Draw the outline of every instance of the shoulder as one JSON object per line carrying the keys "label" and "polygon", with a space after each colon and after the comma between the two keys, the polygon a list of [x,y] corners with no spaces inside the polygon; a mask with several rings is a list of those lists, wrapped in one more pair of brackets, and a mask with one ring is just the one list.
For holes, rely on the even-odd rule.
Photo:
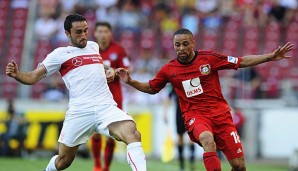
{"label": "shoulder", "polygon": [[222,59],[225,59],[226,57],[226,55],[212,50],[197,50],[198,56],[203,57],[201,56],[208,57],[214,57]]}
{"label": "shoulder", "polygon": [[96,42],[92,41],[87,41],[87,46],[94,46],[99,47],[99,46]]}
{"label": "shoulder", "polygon": [[120,50],[124,50],[123,51],[125,50],[123,46],[120,44],[116,42],[112,41],[111,43],[111,47],[116,48]]}

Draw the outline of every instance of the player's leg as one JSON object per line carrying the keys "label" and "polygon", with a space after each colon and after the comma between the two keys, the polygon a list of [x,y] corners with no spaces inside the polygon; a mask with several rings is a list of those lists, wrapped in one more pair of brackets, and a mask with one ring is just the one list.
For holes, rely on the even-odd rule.
{"label": "player's leg", "polygon": [[80,145],[78,145],[74,147],[68,147],[65,145],[61,143],[59,145],[59,151],[58,155],[53,156],[47,166],[45,170],[46,171],[56,171],[63,170],[69,167],[73,161],[75,157],[76,152],[79,146]]}
{"label": "player's leg", "polygon": [[133,171],[146,171],[146,161],[144,153],[142,148],[141,141],[141,135],[137,129],[136,130],[136,125],[134,121],[130,120],[122,120],[124,121],[120,121],[114,122],[108,125],[108,128],[111,136],[120,141],[122,141],[127,144],[127,160]]}
{"label": "player's leg", "polygon": [[109,171],[110,166],[113,158],[113,155],[115,147],[115,140],[111,138],[107,138],[106,141],[106,143],[104,155],[104,164],[103,171]]}
{"label": "player's leg", "polygon": [[194,171],[195,169],[195,148],[194,143],[190,143],[189,145],[190,151],[190,167],[191,171]]}
{"label": "player's leg", "polygon": [[229,160],[229,162],[232,168],[232,171],[246,171],[246,169],[244,157],[240,157],[238,158],[234,158],[236,159]]}
{"label": "player's leg", "polygon": [[203,158],[204,164],[207,170],[208,171],[221,171],[221,166],[220,161],[217,155],[216,150],[216,146],[213,135],[210,131],[205,131],[205,129],[206,129],[204,125],[197,125],[194,130],[194,135],[197,137],[199,137],[199,141],[202,146],[204,150]]}
{"label": "player's leg", "polygon": [[214,130],[217,142],[217,146],[224,154],[228,160],[231,166],[233,171],[245,171],[246,169],[242,144],[239,137],[236,129],[233,123],[232,117],[231,117],[230,113],[226,113],[214,119],[214,124],[216,128]]}
{"label": "player's leg", "polygon": [[177,104],[176,115],[176,125],[178,137],[178,141],[177,145],[178,151],[178,155],[180,170],[183,171],[185,169],[184,162],[184,144],[183,135],[186,131],[184,125],[184,121],[182,117],[182,114],[180,109],[179,104]]}
{"label": "player's leg", "polygon": [[97,133],[94,133],[91,138],[91,149],[93,156],[94,164],[93,171],[101,171],[101,159],[100,161],[101,153],[101,135]]}
{"label": "player's leg", "polygon": [[178,146],[177,144],[178,152],[178,156],[180,168],[180,170],[184,170],[185,166],[184,168],[184,157],[183,153],[184,149],[183,134],[178,134]]}

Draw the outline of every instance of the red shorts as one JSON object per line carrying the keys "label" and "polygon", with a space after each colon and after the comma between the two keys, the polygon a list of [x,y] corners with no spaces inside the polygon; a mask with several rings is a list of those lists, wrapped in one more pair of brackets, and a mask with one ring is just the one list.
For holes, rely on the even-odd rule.
{"label": "red shorts", "polygon": [[[232,117],[230,112],[224,113],[217,116],[205,115],[198,113],[198,111],[190,111],[183,114],[184,122],[186,129],[191,140],[197,143],[202,146],[199,140],[199,136],[202,132],[206,131],[210,131],[213,135],[216,143],[217,148],[221,150],[224,153],[228,160],[230,160],[244,156],[242,145],[236,129],[233,123]],[[196,135],[194,135],[194,129],[196,129]]]}

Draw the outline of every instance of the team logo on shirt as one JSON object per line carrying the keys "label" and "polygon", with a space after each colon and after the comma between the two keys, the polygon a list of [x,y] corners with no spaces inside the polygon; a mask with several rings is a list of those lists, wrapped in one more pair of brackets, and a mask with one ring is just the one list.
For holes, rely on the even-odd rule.
{"label": "team logo on shirt", "polygon": [[238,58],[237,57],[229,56],[228,57],[228,62],[232,63],[237,64],[238,60]]}
{"label": "team logo on shirt", "polygon": [[72,64],[75,66],[79,66],[83,64],[83,59],[79,57],[76,57],[72,59]]}
{"label": "team logo on shirt", "polygon": [[211,69],[209,68],[211,68],[209,64],[205,64],[207,65],[201,65],[200,68],[200,72],[204,75],[205,75],[209,74]]}

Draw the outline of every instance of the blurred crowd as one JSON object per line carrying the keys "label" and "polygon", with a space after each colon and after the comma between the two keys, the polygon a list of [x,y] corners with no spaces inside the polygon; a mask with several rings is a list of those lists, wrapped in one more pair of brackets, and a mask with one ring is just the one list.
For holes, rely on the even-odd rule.
{"label": "blurred crowd", "polygon": [[[298,0],[120,0],[51,0],[39,0],[38,7],[38,13],[35,25],[35,32],[38,40],[50,40],[52,49],[62,45],[67,44],[68,40],[64,32],[63,23],[66,15],[70,13],[78,13],[83,15],[87,18],[89,26],[89,39],[94,41],[93,32],[94,24],[98,21],[107,21],[112,24],[114,33],[114,39],[122,44],[126,49],[132,64],[132,72],[135,78],[147,80],[153,77],[155,73],[162,65],[175,57],[172,47],[172,33],[180,27],[189,28],[194,34],[198,38],[202,30],[215,31],[219,34],[218,30],[232,17],[240,17],[242,26],[257,26],[261,28],[270,22],[275,22],[286,28],[297,13]],[[154,96],[149,98],[141,98],[137,101],[144,99],[151,101],[159,100]],[[198,39],[197,46],[199,48],[202,40]],[[227,55],[238,55],[236,53]],[[222,49],[212,49],[220,51]]]}

